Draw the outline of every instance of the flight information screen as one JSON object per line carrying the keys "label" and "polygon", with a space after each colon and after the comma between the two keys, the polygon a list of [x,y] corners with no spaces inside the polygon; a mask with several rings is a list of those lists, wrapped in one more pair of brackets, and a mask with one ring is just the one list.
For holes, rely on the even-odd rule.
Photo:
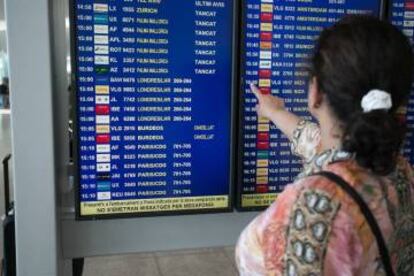
{"label": "flight information screen", "polygon": [[74,73],[76,77],[76,102],[78,182],[78,214],[81,218],[186,212],[227,211],[231,205],[231,162],[233,63],[233,21],[234,5],[233,0],[183,0],[74,0],[71,5],[72,13],[74,52]]}
{"label": "flight information screen", "polygon": [[292,155],[288,139],[265,118],[257,118],[255,110],[256,100],[249,87],[250,82],[258,85],[262,93],[276,95],[283,98],[288,108],[298,115],[309,118],[307,111],[307,62],[313,49],[315,40],[324,27],[330,26],[344,16],[350,14],[361,14],[380,15],[381,1],[375,0],[311,0],[307,1],[293,0],[289,1],[271,0],[244,0],[242,4],[243,16],[242,59],[241,82],[240,125],[241,135],[239,165],[240,174],[238,181],[238,209],[259,209],[270,205],[287,184],[292,182],[301,171],[301,161]]}
{"label": "flight information screen", "polygon": [[[393,0],[391,6],[390,11],[391,15],[390,15],[392,23],[405,33],[409,38],[412,44],[414,41],[414,1],[397,0]],[[413,142],[414,134],[414,88],[413,88],[409,102],[408,107],[402,111],[406,117],[408,129],[408,133],[404,147],[404,154],[409,160],[411,164],[414,164],[414,140]]]}

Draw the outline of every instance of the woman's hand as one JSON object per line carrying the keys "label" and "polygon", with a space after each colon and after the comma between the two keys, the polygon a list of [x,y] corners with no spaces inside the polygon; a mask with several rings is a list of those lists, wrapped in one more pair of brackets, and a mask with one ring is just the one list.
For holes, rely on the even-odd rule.
{"label": "woman's hand", "polygon": [[270,95],[266,95],[262,94],[260,90],[253,84],[251,84],[250,87],[253,93],[257,97],[258,103],[256,106],[257,113],[259,117],[264,117],[270,119],[291,141],[292,139],[294,130],[299,122],[300,118],[294,114],[286,110],[284,101],[281,98]]}
{"label": "woman's hand", "polygon": [[260,90],[256,85],[252,84],[250,84],[250,86],[251,90],[256,97],[258,101],[258,103],[256,106],[256,110],[259,117],[264,117],[269,119],[273,119],[272,118],[275,112],[280,111],[285,111],[285,105],[284,100],[280,98],[275,96],[262,94]]}

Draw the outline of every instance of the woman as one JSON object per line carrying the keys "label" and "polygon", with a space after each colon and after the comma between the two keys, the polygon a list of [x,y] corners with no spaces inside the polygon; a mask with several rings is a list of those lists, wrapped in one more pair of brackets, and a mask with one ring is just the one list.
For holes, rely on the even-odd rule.
{"label": "woman", "polygon": [[289,185],[273,204],[247,227],[240,237],[236,252],[237,263],[241,275],[385,275],[385,269],[380,257],[377,241],[367,221],[355,201],[336,184],[326,177],[314,174],[321,171],[333,172],[352,186],[368,205],[379,227],[388,249],[393,271],[399,275],[414,275],[414,227],[413,216],[414,176],[409,164],[399,154],[405,134],[403,124],[398,119],[398,110],[407,104],[411,88],[413,71],[413,55],[408,39],[394,27],[389,24],[370,17],[352,16],[323,31],[317,42],[311,64],[308,100],[309,110],[319,124],[302,121],[296,116],[285,110],[281,98],[261,94],[255,86],[250,87],[258,99],[257,111],[259,116],[267,117],[290,138],[294,152],[304,159],[304,172],[293,185]]}

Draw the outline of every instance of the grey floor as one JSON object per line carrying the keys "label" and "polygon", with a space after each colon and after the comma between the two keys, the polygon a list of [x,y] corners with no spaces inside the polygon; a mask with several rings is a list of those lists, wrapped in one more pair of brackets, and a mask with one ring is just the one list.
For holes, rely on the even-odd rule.
{"label": "grey floor", "polygon": [[85,265],[84,276],[102,275],[103,276],[118,275],[163,276],[230,276],[237,275],[237,272],[234,261],[234,250],[230,247],[225,248],[205,249],[185,251],[161,252],[157,253],[103,257],[89,258],[85,260]]}
{"label": "grey floor", "polygon": [[[238,275],[234,260],[234,247],[219,248],[162,252],[158,252],[142,254],[96,257],[85,258],[84,276],[127,276],[131,275],[148,276],[228,276]],[[10,115],[0,112],[0,161],[11,151]],[[0,167],[0,214],[4,214],[4,198],[3,171]],[[3,248],[3,236],[2,229],[0,226],[0,248]],[[0,249],[0,256],[2,257],[3,253]]]}

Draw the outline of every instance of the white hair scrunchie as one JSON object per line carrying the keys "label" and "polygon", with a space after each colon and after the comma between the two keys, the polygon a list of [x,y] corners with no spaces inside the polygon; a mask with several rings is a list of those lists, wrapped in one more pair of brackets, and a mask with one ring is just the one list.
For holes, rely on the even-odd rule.
{"label": "white hair scrunchie", "polygon": [[392,107],[392,99],[390,94],[384,91],[376,89],[374,89],[370,91],[362,98],[361,105],[362,108],[364,113],[366,113],[370,112],[374,110],[390,110]]}

